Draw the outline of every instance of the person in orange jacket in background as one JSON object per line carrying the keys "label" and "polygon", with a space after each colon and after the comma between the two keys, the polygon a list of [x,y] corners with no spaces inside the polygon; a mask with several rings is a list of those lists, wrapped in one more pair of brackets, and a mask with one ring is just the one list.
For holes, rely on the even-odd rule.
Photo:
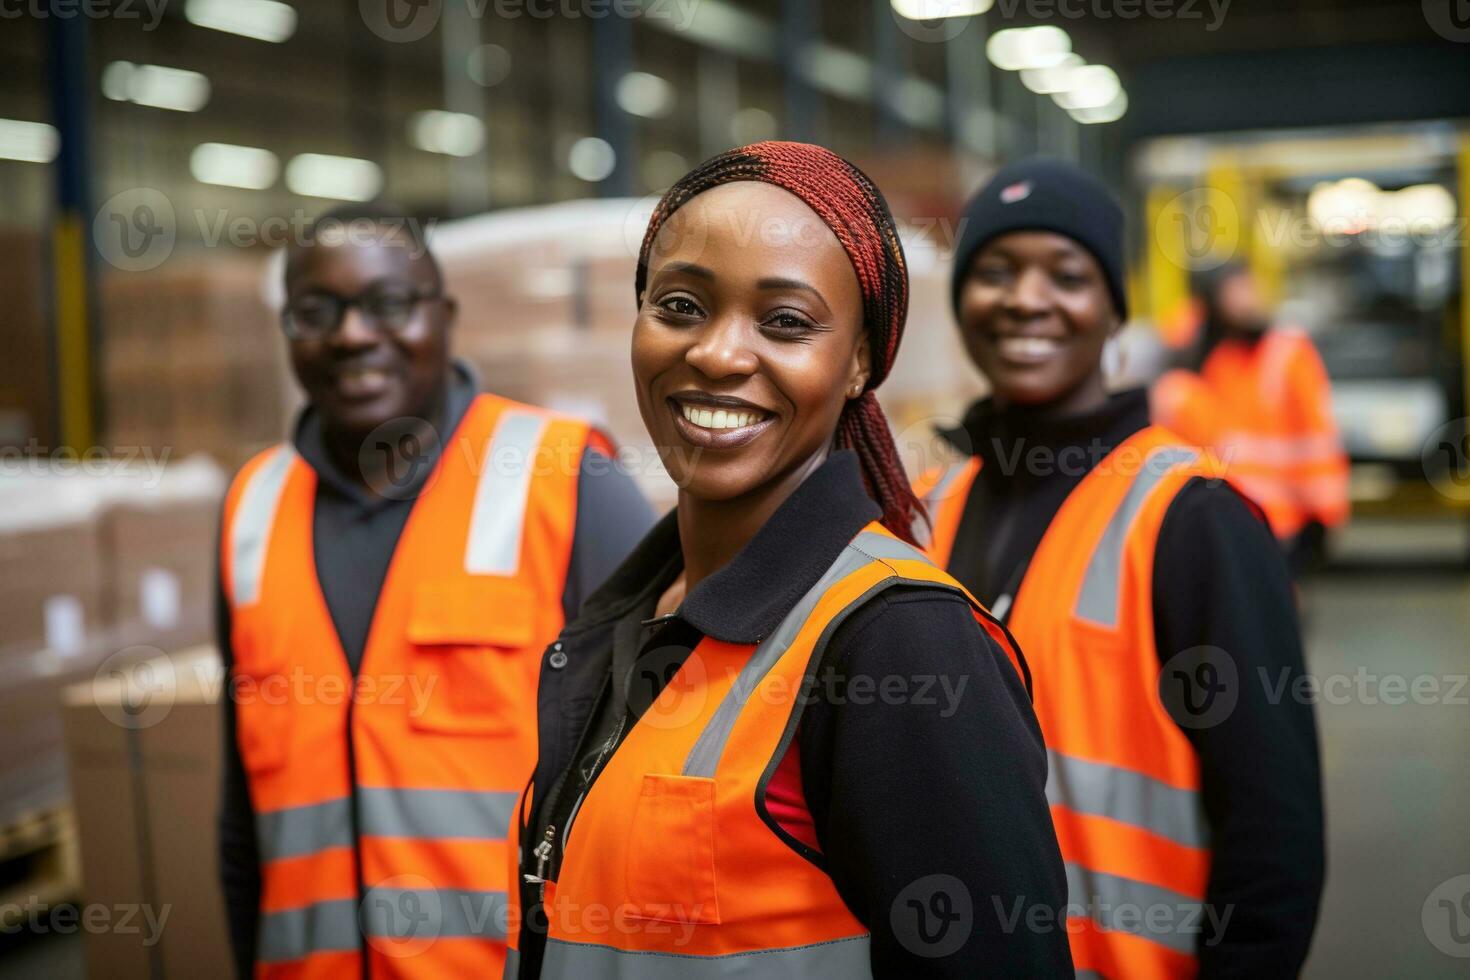
{"label": "person in orange jacket in background", "polygon": [[1275,535],[1287,550],[1292,567],[1300,572],[1318,561],[1324,548],[1326,529],[1344,524],[1349,514],[1348,464],[1331,411],[1329,378],[1313,343],[1303,331],[1271,324],[1252,274],[1245,266],[1231,263],[1209,275],[1202,290],[1206,351],[1199,376],[1175,370],[1155,384],[1152,400],[1154,418],[1199,445],[1208,447],[1227,468],[1232,480],[1263,509]]}
{"label": "person in orange jacket in background", "polygon": [[1150,420],[1145,390],[1108,391],[1103,350],[1127,319],[1122,211],[1104,186],[1069,163],[1027,159],[1005,167],[967,206],[953,274],[952,302],[966,351],[990,382],[993,394],[970,407],[958,428],[940,431],[961,458],[931,472],[916,487],[932,518],[929,555],[1007,623],[1030,664],[1049,766],[1046,792],[1067,872],[1067,929],[1078,977],[1130,980],[1296,976],[1309,948],[1323,880],[1323,818],[1315,722],[1309,701],[1276,695],[1270,683],[1304,678],[1303,652],[1287,568],[1261,515],[1223,478],[1209,455]]}

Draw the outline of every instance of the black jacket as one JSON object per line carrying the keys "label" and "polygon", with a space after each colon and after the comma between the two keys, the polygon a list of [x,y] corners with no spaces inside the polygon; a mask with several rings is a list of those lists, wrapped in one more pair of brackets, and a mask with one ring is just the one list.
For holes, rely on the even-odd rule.
{"label": "black jacket", "polygon": [[[793,848],[828,873],[853,914],[872,932],[872,965],[875,978],[1071,976],[1066,936],[1060,927],[1029,929],[1016,913],[1051,922],[1065,898],[1065,879],[1044,795],[1046,765],[1043,742],[1022,681],[1002,650],[976,626],[964,597],[937,587],[893,587],[855,612],[835,631],[825,652],[816,697],[804,710],[798,739],[802,785],[821,851]],[[647,622],[657,599],[680,572],[682,559],[675,513],[661,520],[544,655],[539,699],[540,757],[533,779],[534,812],[521,814],[522,871],[537,871],[531,848],[559,826],[596,773],[599,748],[616,746],[639,712],[703,636],[744,645],[767,637],[879,509],[864,493],[856,456],[838,451],[798,488],[732,562],[691,590],[674,615]],[[906,887],[944,875],[959,879],[964,891],[949,898],[968,914],[953,927],[967,930],[966,940],[953,954],[934,958],[902,918]],[[522,882],[521,978],[538,977],[546,934],[537,885]],[[922,697],[915,682],[901,698],[858,697],[852,680],[897,677],[926,683]],[[640,697],[608,697],[631,677],[654,679]],[[552,852],[543,876],[555,881],[561,854]],[[638,669],[654,657],[656,670]]]}
{"label": "black jacket", "polygon": [[[1201,978],[1293,977],[1299,974],[1314,929],[1324,877],[1323,805],[1314,712],[1310,703],[1278,693],[1292,690],[1306,670],[1289,572],[1269,529],[1227,484],[1200,479],[1187,483],[1167,510],[1156,547],[1153,588],[1155,640],[1161,662],[1192,648],[1213,646],[1233,657],[1240,682],[1237,703],[1224,721],[1209,727],[1180,728],[1197,752],[1213,859],[1206,900],[1225,924],[1222,935],[1204,934],[1198,946]],[[1003,411],[987,400],[972,406],[960,428],[942,433],[958,448],[985,461],[964,508],[948,570],[986,604],[1015,589],[1050,522],[1073,488],[1106,454],[1150,422],[1145,391],[1117,393],[1097,411],[1066,417],[1016,406]]]}

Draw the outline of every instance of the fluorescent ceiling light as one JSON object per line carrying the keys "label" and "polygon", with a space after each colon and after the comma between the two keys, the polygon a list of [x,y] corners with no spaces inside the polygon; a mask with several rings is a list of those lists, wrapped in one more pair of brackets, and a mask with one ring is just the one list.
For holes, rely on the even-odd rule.
{"label": "fluorescent ceiling light", "polygon": [[185,10],[185,17],[190,23],[200,27],[222,31],[273,43],[283,42],[292,36],[297,24],[297,13],[289,4],[272,0],[188,0]]}
{"label": "fluorescent ceiling light", "polygon": [[479,152],[485,143],[485,127],[479,118],[469,114],[435,110],[414,113],[409,122],[410,140],[415,146],[426,151],[459,157],[469,157]]}
{"label": "fluorescent ceiling light", "polygon": [[646,72],[634,71],[621,76],[616,87],[616,100],[623,110],[633,115],[648,118],[658,118],[668,114],[673,105],[674,99],[673,87],[663,78]]}
{"label": "fluorescent ceiling light", "polygon": [[1122,117],[1126,112],[1128,104],[1126,93],[1119,90],[1113,99],[1103,106],[1068,109],[1069,115],[1077,122],[1083,124],[1096,124],[1113,122]]}
{"label": "fluorescent ceiling light", "polygon": [[1036,94],[1054,94],[1066,91],[1071,87],[1070,78],[1073,69],[1083,66],[1085,62],[1082,58],[1074,53],[1067,56],[1057,64],[1050,67],[1022,69],[1019,74],[1021,81],[1027,89]]}
{"label": "fluorescent ceiling light", "polygon": [[206,184],[253,189],[266,189],[274,184],[280,172],[279,159],[271,151],[260,148],[220,143],[204,143],[195,148],[190,157],[190,170],[195,179]]}
{"label": "fluorescent ceiling light", "polygon": [[907,19],[917,21],[956,17],[974,16],[986,12],[993,6],[994,0],[890,0],[894,11]]}
{"label": "fluorescent ceiling light", "polygon": [[1063,109],[1096,109],[1109,105],[1122,91],[1121,83],[1115,71],[1104,65],[1085,65],[1072,70],[1067,77],[1068,89],[1053,96],[1055,100]]}
{"label": "fluorescent ceiling light", "polygon": [[832,94],[858,101],[867,100],[872,95],[872,63],[862,56],[843,48],[820,41],[805,46],[801,54],[801,66],[808,80],[813,86]]}
{"label": "fluorescent ceiling light", "polygon": [[286,169],[286,180],[289,190],[300,195],[354,201],[367,201],[375,197],[382,188],[383,178],[381,169],[373,162],[361,159],[321,154],[300,154],[291,160]]}
{"label": "fluorescent ceiling light", "polygon": [[1052,24],[1027,28],[1012,28],[997,32],[987,41],[986,52],[991,63],[1003,70],[1016,70],[1051,67],[1060,63],[1071,53],[1071,40],[1066,31]]}
{"label": "fluorescent ceiling light", "polygon": [[616,166],[616,153],[607,141],[594,137],[584,137],[575,141],[569,149],[567,163],[570,170],[575,176],[582,180],[595,183],[604,180],[612,174]]}
{"label": "fluorescent ceiling light", "polygon": [[56,156],[61,145],[57,128],[45,123],[0,118],[0,159],[39,163],[50,163]]}
{"label": "fluorescent ceiling light", "polygon": [[156,65],[116,61],[105,66],[101,78],[103,94],[109,99],[175,111],[194,112],[203,108],[210,99],[211,87],[208,78],[199,72]]}

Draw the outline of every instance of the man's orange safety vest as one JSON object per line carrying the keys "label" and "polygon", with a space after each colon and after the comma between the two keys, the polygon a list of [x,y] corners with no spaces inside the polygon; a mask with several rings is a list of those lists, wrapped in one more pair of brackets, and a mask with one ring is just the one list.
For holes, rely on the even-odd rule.
{"label": "man's orange safety vest", "polygon": [[353,678],[316,576],[312,531],[317,475],[286,443],[261,453],[242,468],[226,499],[221,555],[224,588],[231,607],[237,735],[257,824],[262,880],[256,976],[269,978],[384,977],[443,978],[499,974],[505,958],[507,827],[536,755],[535,703],[540,654],[563,624],[562,595],[574,533],[577,481],[589,426],[490,395],[479,395],[445,445],[406,522],[378,598],[360,669]]}
{"label": "man's orange safety vest", "polygon": [[[768,639],[755,646],[702,639],[634,726],[573,813],[558,879],[546,884],[547,943],[540,980],[715,980],[870,976],[869,932],[843,903],[831,878],[792,846],[765,810],[764,788],[793,740],[801,715],[803,683],[836,626],[880,590],[903,584],[938,586],[967,596],[977,621],[1023,669],[1007,634],[962,587],[916,550],[873,521],[859,533]],[[518,977],[515,949],[505,977]]]}
{"label": "man's orange safety vest", "polygon": [[1243,492],[1262,507],[1278,540],[1294,537],[1310,519],[1331,527],[1344,523],[1349,513],[1348,464],[1332,413],[1329,379],[1310,337],[1296,329],[1271,329],[1253,345],[1227,340],[1217,345],[1206,360],[1200,376],[1170,371],[1155,384],[1151,399],[1154,419],[1197,445],[1209,448]]}
{"label": "man's orange safety vest", "polygon": [[[1161,666],[1154,636],[1152,572],[1158,533],[1169,505],[1189,479],[1218,475],[1195,449],[1160,427],[1147,427],[1127,439],[1096,465],[1069,494],[1044,534],[1015,595],[1007,623],[1033,672],[1035,708],[1048,749],[1047,793],[1069,883],[1067,926],[1078,976],[1147,980],[1192,977],[1197,970],[1196,943],[1206,923],[1203,907],[1210,866],[1209,831],[1201,804],[1199,767],[1195,751],[1160,699]],[[965,504],[980,469],[980,458],[973,457],[927,474],[914,486],[934,520],[929,554],[941,567],[949,563]]]}

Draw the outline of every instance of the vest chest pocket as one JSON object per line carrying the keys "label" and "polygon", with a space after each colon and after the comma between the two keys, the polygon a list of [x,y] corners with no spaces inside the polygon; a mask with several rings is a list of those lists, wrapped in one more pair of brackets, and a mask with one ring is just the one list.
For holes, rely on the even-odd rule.
{"label": "vest chest pocket", "polygon": [[273,635],[258,635],[246,626],[236,624],[231,639],[235,660],[224,694],[235,701],[237,743],[246,772],[264,774],[282,769],[288,761],[297,707],[292,697],[287,654],[275,643]]}
{"label": "vest chest pocket", "polygon": [[409,724],[416,730],[446,734],[479,735],[510,734],[533,725],[540,648],[536,634],[536,596],[516,580],[486,576],[476,579],[421,583],[416,587],[407,626],[410,655]]}
{"label": "vest chest pocket", "polygon": [[635,808],[627,864],[627,892],[631,906],[628,917],[653,921],[719,925],[720,921],[715,868],[715,780],[707,778],[645,772]]}

